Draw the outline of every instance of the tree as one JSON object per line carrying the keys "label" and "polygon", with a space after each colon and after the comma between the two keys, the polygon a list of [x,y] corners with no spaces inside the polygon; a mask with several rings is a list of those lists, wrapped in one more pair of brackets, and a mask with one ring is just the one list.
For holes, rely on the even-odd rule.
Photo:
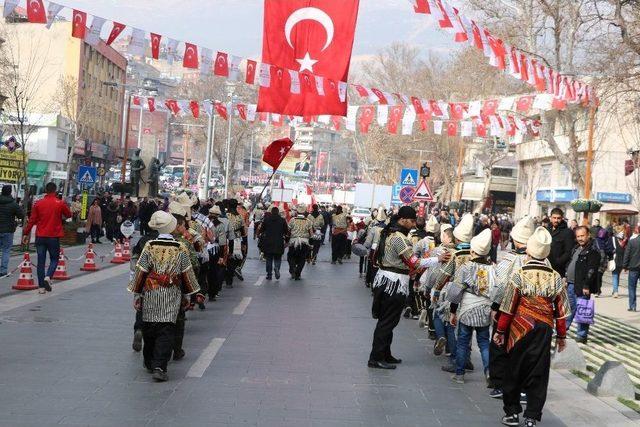
{"label": "tree", "polygon": [[41,98],[38,94],[43,85],[51,84],[52,76],[47,67],[50,43],[41,33],[35,33],[30,37],[23,37],[19,38],[17,32],[7,31],[4,26],[2,36],[6,41],[0,49],[0,93],[6,94],[7,98],[4,107],[8,114],[8,121],[4,124],[16,138],[21,145],[23,164],[24,200],[25,206],[29,206],[31,198],[28,182],[27,169],[27,154],[28,144],[31,136],[38,128],[38,114],[50,111],[51,100]]}

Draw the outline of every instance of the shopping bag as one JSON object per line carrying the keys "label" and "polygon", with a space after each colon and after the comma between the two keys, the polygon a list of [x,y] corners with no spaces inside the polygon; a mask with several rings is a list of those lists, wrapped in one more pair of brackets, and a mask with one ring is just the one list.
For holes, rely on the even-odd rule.
{"label": "shopping bag", "polygon": [[578,298],[577,300],[576,313],[574,319],[577,323],[588,324],[594,324],[595,308],[595,301],[592,299]]}

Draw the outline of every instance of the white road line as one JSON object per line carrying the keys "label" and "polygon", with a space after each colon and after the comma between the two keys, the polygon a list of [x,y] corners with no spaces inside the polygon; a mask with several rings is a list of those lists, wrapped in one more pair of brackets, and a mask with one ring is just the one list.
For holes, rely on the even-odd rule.
{"label": "white road line", "polygon": [[243,315],[246,309],[250,303],[252,299],[251,297],[244,297],[239,304],[235,308],[233,311],[234,316],[235,315]]}
{"label": "white road line", "polygon": [[209,344],[203,351],[198,358],[191,367],[187,373],[185,377],[201,378],[206,370],[210,365],[213,360],[225,341],[225,338],[213,338]]}
{"label": "white road line", "polygon": [[[38,290],[22,292],[18,294],[0,298],[0,314],[32,303],[45,301],[50,298],[58,297],[62,294],[104,281],[127,272],[130,269],[129,262],[120,266],[107,268],[103,270],[85,275],[62,282],[58,282],[54,281],[53,287],[53,291],[45,294],[38,294]],[[122,280],[122,292],[126,292],[126,288],[128,277]]]}
{"label": "white road line", "polygon": [[254,286],[258,287],[261,286],[265,278],[266,277],[261,275],[255,283]]}

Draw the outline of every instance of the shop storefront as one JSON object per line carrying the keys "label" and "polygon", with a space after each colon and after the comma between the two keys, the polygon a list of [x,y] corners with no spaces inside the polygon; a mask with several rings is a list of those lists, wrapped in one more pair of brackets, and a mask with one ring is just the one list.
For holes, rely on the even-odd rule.
{"label": "shop storefront", "polygon": [[536,198],[539,208],[538,216],[548,215],[551,209],[558,207],[564,211],[566,217],[573,219],[575,215],[570,206],[570,202],[575,199],[579,198],[579,193],[577,189],[555,189],[537,190],[536,194]]}
{"label": "shop storefront", "polygon": [[633,198],[630,193],[606,192],[596,192],[596,199],[603,203],[599,216],[601,225],[612,224],[619,224],[626,220],[631,224],[635,224],[637,220],[638,209],[632,204]]}

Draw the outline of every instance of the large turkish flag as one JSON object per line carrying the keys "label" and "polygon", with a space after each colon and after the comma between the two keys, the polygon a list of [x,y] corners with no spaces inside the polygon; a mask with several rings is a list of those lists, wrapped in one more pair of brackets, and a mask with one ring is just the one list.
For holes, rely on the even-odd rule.
{"label": "large turkish flag", "polygon": [[[325,83],[329,80],[346,82],[348,75],[358,10],[359,0],[265,0],[262,62],[292,70],[324,77]],[[324,95],[319,94],[317,90],[301,90],[298,94],[291,93],[290,85],[276,85],[272,84],[267,87],[260,87],[257,111],[299,116],[312,115],[346,115],[347,107],[346,97],[342,103],[336,91],[323,91]]]}

